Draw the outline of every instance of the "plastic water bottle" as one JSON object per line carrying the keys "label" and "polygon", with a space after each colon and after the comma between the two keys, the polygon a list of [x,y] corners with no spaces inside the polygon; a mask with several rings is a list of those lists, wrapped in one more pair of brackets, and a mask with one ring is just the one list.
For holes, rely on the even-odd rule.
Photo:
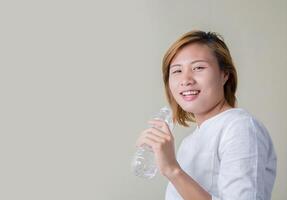
{"label": "plastic water bottle", "polygon": [[[155,158],[154,154],[151,147],[145,144],[140,147],[137,148],[135,155],[132,161],[132,170],[135,175],[139,177],[149,179],[153,178],[156,174],[158,170],[156,165]],[[169,127],[170,131],[172,131],[173,127],[172,113],[170,109],[168,107],[164,107],[160,109],[159,113],[154,116],[153,119],[159,119],[165,121]]]}

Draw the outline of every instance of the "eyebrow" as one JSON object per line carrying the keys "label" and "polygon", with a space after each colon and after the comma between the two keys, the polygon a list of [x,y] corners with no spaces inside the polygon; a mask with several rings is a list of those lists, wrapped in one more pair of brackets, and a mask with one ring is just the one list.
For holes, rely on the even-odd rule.
{"label": "eyebrow", "polygon": [[[207,62],[208,64],[208,61],[206,60],[194,60],[196,61],[192,61],[192,62],[188,64],[193,64],[199,62]],[[174,65],[170,65],[170,68],[178,66],[181,66],[181,64],[172,64]]]}

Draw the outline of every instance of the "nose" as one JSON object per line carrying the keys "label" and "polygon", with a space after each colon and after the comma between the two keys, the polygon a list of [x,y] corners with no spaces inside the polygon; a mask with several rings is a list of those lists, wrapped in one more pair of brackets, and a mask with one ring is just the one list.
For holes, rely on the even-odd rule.
{"label": "nose", "polygon": [[192,74],[192,72],[188,71],[184,71],[182,75],[183,75],[182,78],[180,85],[183,86],[187,86],[195,84],[195,80]]}

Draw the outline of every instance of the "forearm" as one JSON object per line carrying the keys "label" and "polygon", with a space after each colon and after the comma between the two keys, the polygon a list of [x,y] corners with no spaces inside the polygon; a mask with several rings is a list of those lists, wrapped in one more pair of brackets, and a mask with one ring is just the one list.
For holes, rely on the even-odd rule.
{"label": "forearm", "polygon": [[207,192],[194,180],[180,168],[177,168],[171,173],[167,177],[176,189],[179,194],[181,195],[184,200],[211,200],[211,195]]}

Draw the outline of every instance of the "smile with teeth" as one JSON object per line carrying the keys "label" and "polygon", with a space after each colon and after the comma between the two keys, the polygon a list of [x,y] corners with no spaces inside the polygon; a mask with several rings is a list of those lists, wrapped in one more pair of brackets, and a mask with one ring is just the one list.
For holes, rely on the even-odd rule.
{"label": "smile with teeth", "polygon": [[196,95],[201,91],[197,90],[191,90],[187,91],[181,92],[181,95],[186,96],[192,95]]}

